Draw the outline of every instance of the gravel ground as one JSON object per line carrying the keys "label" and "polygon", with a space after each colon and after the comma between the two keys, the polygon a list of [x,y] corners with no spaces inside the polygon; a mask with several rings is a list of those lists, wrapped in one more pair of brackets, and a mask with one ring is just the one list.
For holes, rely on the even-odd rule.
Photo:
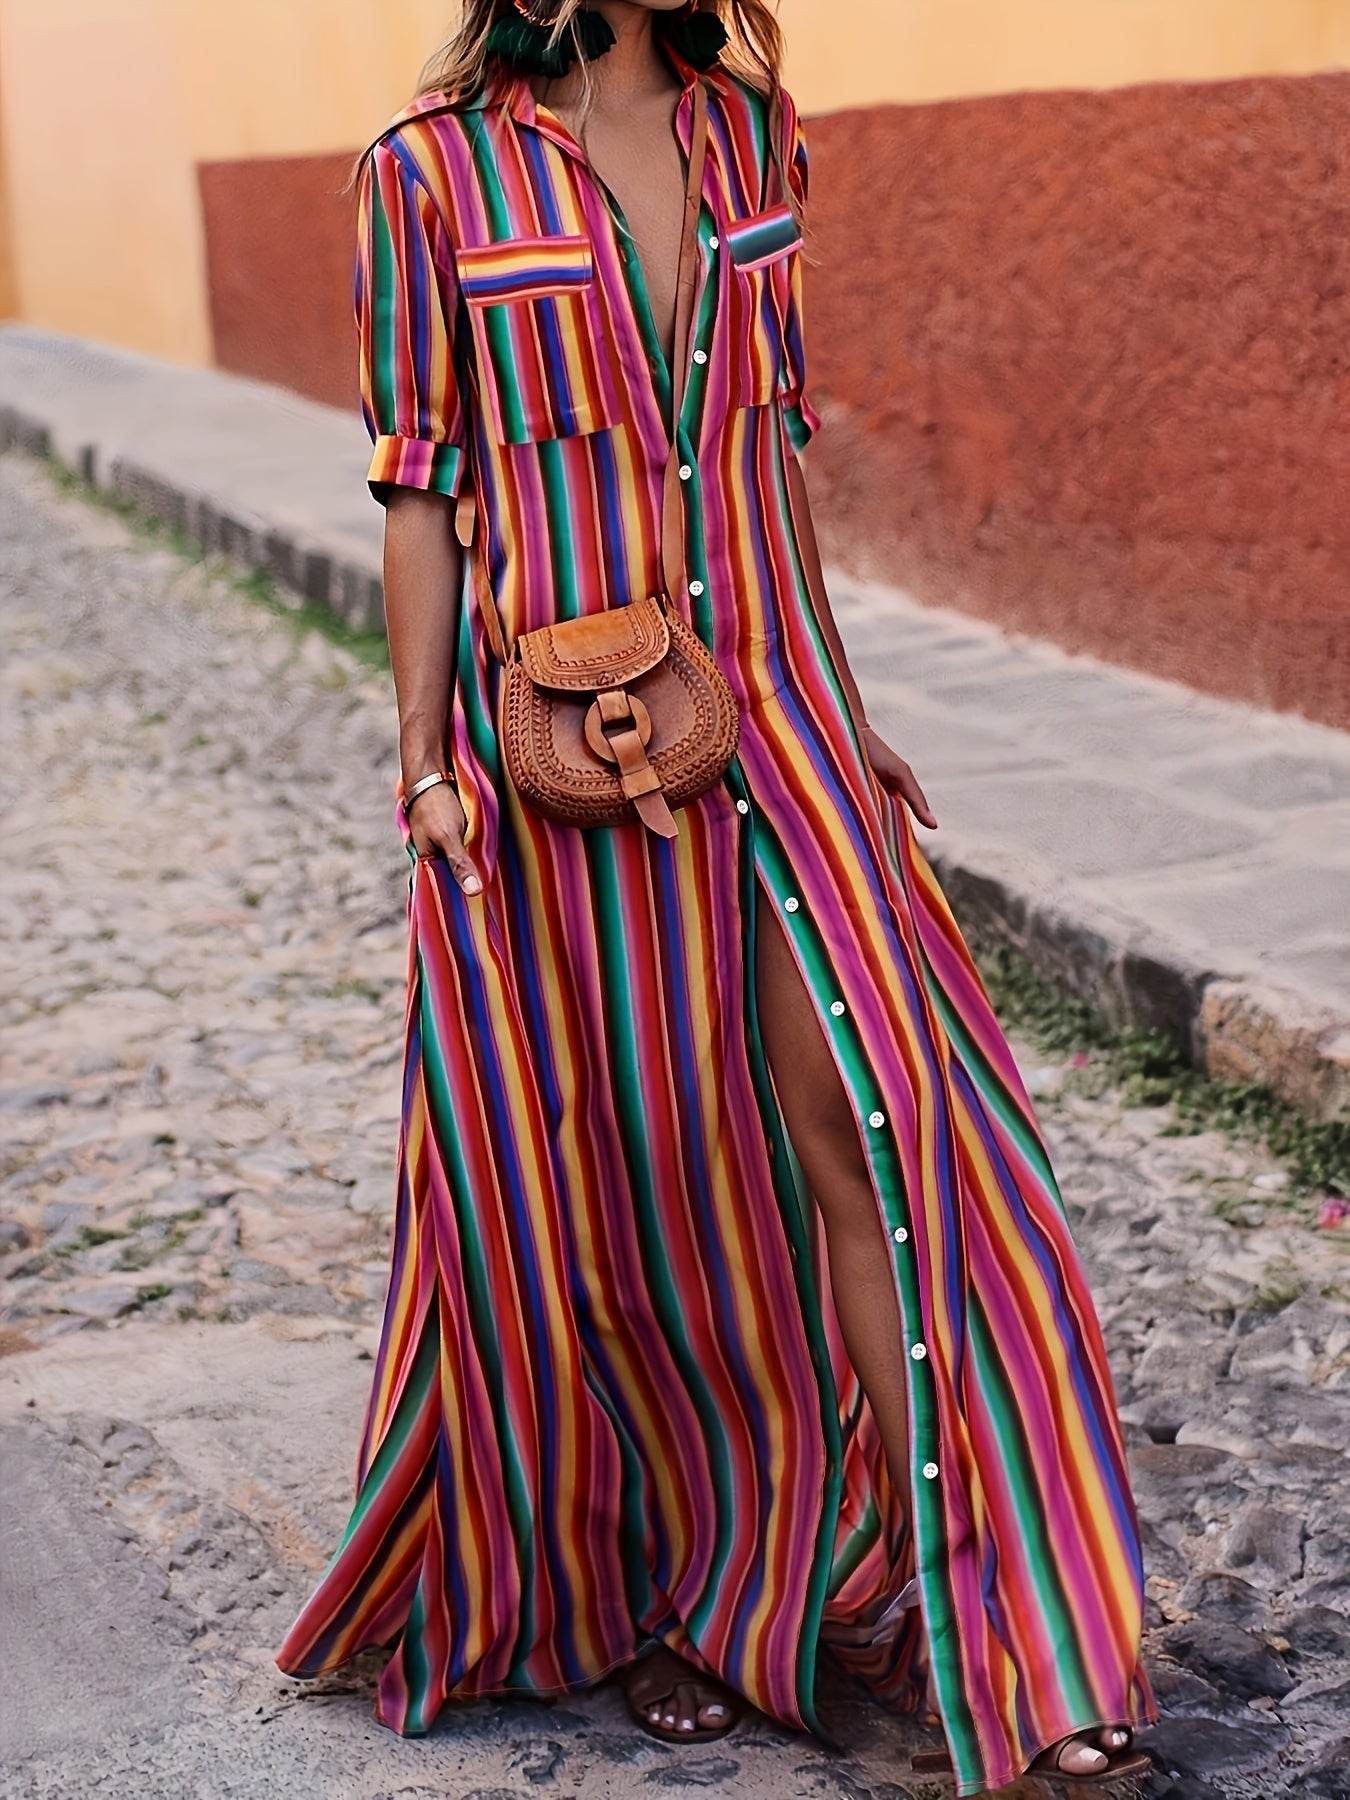
{"label": "gravel ground", "polygon": [[[59,492],[40,466],[0,458],[0,597],[3,601],[3,1087],[0,1104],[0,1426],[7,1475],[0,1559],[8,1601],[0,1633],[0,1794],[398,1796],[620,1796],[661,1788],[882,1800],[944,1791],[906,1772],[919,1732],[832,1686],[828,1711],[848,1749],[842,1757],[760,1721],[724,1743],[681,1754],[631,1734],[613,1690],[457,1711],[424,1743],[396,1741],[370,1720],[373,1664],[303,1688],[278,1676],[269,1654],[341,1527],[385,1274],[398,1103],[406,864],[393,823],[394,713],[388,677],[102,511]],[[1168,1110],[1130,1110],[1019,1044],[1098,1293],[1122,1400],[1149,1561],[1150,1661],[1167,1714],[1151,1741],[1160,1768],[1138,1791],[1161,1797],[1350,1796],[1350,1230],[1321,1231],[1269,1157],[1217,1135],[1168,1136]]]}

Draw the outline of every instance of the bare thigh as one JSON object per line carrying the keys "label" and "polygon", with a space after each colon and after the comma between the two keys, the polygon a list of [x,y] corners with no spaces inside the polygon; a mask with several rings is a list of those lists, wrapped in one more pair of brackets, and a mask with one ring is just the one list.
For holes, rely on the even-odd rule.
{"label": "bare thigh", "polygon": [[877,1230],[875,1209],[857,1122],[833,1055],[781,925],[768,901],[761,904],[757,929],[756,968],[757,1003],[764,1046],[792,1144],[828,1226],[835,1220]]}
{"label": "bare thigh", "polygon": [[894,1283],[894,1271],[853,1106],[782,927],[770,905],[761,907],[756,960],[757,999],[763,1040],[787,1132],[824,1221],[832,1296],[845,1345],[879,1428],[892,1484],[907,1509],[910,1497],[907,1371],[902,1320]]}

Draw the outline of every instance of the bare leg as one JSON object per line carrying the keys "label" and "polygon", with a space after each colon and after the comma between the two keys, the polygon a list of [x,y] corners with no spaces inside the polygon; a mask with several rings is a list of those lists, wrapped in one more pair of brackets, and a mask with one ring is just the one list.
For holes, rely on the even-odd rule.
{"label": "bare leg", "polygon": [[762,1036],[791,1142],[824,1221],[833,1298],[845,1344],[879,1427],[891,1480],[908,1512],[910,1497],[906,1373],[902,1323],[891,1268],[856,1119],[830,1049],[781,928],[770,907],[763,906],[757,936],[756,981]]}
{"label": "bare leg", "polygon": [[[785,941],[771,914],[763,911],[756,970],[758,998],[765,1045],[794,1148],[824,1218],[834,1299],[848,1352],[877,1420],[891,1478],[907,1510],[909,1501],[906,1373],[901,1319],[862,1146],[834,1060]],[[664,1649],[619,1672],[632,1698],[652,1724],[678,1734],[700,1725],[717,1726],[725,1717],[725,1690]]]}
{"label": "bare leg", "polygon": [[[779,921],[769,906],[760,907],[755,979],[763,1040],[789,1136],[825,1223],[833,1298],[848,1353],[878,1424],[892,1481],[908,1511],[910,1499],[907,1394],[903,1330],[889,1256],[862,1147],[858,1124],[831,1052]],[[1074,1775],[1100,1775],[1130,1742],[1129,1730],[1117,1727],[1072,1737],[1037,1759],[1036,1767]]]}

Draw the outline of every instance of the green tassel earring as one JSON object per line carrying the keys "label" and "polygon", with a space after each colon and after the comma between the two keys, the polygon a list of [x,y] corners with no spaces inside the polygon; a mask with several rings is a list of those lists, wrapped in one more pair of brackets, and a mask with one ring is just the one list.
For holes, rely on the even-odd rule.
{"label": "green tassel earring", "polygon": [[669,18],[664,24],[664,32],[668,43],[687,64],[701,72],[715,65],[728,40],[727,27],[716,13],[698,9],[694,4],[684,12]]}
{"label": "green tassel earring", "polygon": [[580,54],[588,62],[606,53],[616,41],[612,28],[602,15],[585,9],[577,13],[570,28],[556,44],[551,43],[553,25],[535,21],[516,0],[518,16],[502,15],[493,22],[486,41],[486,50],[528,74],[556,79],[566,75]]}

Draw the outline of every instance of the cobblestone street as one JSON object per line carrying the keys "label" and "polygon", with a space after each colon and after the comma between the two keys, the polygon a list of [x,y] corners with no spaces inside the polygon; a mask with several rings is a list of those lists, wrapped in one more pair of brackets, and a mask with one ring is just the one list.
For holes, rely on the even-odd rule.
{"label": "cobblestone street", "polygon": [[[399,1099],[406,861],[394,824],[395,715],[388,677],[235,585],[58,488],[39,464],[0,458],[0,597],[3,601],[4,1087],[0,1097],[0,1433],[8,1495],[0,1558],[7,1603],[0,1631],[0,1795],[18,1797],[235,1795],[578,1800],[689,1787],[748,1796],[898,1800],[953,1791],[907,1771],[910,1751],[932,1740],[833,1684],[825,1711],[848,1749],[842,1756],[757,1720],[723,1743],[677,1753],[630,1730],[615,1690],[452,1711],[428,1741],[398,1741],[371,1719],[375,1658],[307,1687],[280,1677],[270,1655],[342,1526],[386,1271]],[[1130,1109],[1019,1044],[1099,1299],[1121,1396],[1149,1561],[1150,1663],[1167,1716],[1149,1740],[1160,1769],[1139,1791],[1159,1799],[1350,1796],[1350,1229],[1317,1230],[1317,1208],[1265,1153],[1215,1134],[1169,1135],[1170,1109]],[[900,745],[923,776],[923,744]]]}

